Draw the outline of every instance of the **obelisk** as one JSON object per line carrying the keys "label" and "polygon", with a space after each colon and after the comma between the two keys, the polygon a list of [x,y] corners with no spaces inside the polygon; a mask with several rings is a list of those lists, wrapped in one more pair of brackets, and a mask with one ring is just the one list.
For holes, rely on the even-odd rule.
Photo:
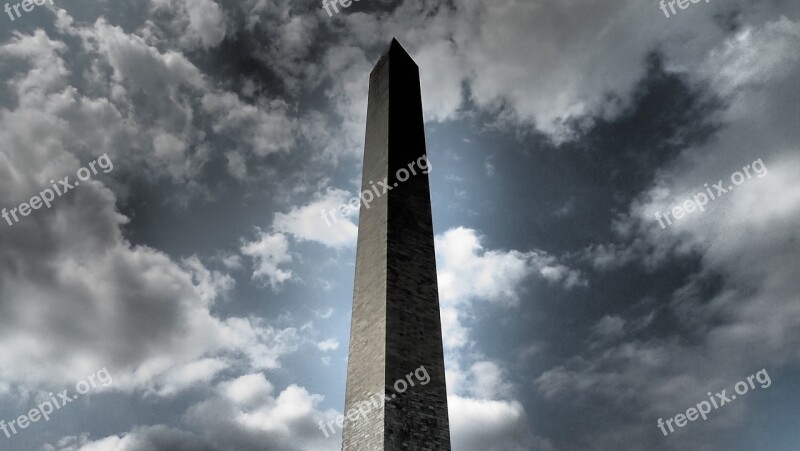
{"label": "obelisk", "polygon": [[[342,451],[415,450],[450,450],[450,439],[441,327],[428,175],[418,170],[404,181],[397,179],[398,171],[423,157],[427,159],[418,66],[394,38],[370,74],[362,184],[362,194],[385,180],[390,189],[366,205],[363,198],[360,210],[345,407],[345,414],[378,392],[388,398],[385,403],[365,416],[345,421]],[[418,383],[398,395],[394,386],[397,380],[409,380],[408,375],[423,366],[431,379],[425,386]],[[401,179],[408,175],[401,172]]]}

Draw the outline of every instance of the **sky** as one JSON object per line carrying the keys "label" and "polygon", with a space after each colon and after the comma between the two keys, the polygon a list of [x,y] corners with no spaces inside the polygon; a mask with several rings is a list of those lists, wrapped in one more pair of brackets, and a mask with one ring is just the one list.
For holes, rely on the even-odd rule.
{"label": "sky", "polygon": [[0,11],[0,388],[0,450],[103,451],[339,450],[341,433],[327,437],[318,426],[343,414],[358,216],[322,218],[359,193],[369,72],[394,36],[420,66],[453,451],[675,450],[794,451],[800,442],[800,184],[800,3],[790,0],[666,2],[630,0],[359,1],[329,14],[317,0],[40,0]]}

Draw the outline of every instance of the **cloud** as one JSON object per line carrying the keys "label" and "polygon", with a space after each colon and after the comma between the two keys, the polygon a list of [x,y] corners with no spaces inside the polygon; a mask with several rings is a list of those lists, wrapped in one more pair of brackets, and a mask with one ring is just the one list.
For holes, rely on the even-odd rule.
{"label": "cloud", "polygon": [[[718,115],[724,126],[709,143],[688,148],[660,170],[652,185],[630,204],[630,211],[618,228],[620,242],[608,248],[632,263],[643,263],[655,271],[672,263],[671,259],[697,261],[699,268],[665,300],[669,312],[682,327],[651,339],[633,336],[618,343],[602,343],[603,351],[574,357],[542,374],[534,385],[544,397],[576,409],[591,405],[604,405],[602,411],[583,409],[591,422],[612,412],[631,412],[631,405],[643,422],[666,417],[697,403],[708,390],[732,389],[733,384],[753,373],[753,368],[768,368],[771,374],[800,361],[800,354],[791,344],[796,342],[800,318],[797,306],[799,287],[794,268],[798,259],[796,223],[800,222],[800,191],[795,180],[800,164],[797,149],[800,132],[791,118],[800,97],[796,86],[800,75],[800,59],[787,49],[800,45],[800,22],[780,18],[757,25],[747,25],[712,49],[686,76],[711,79],[710,87],[726,101]],[[665,211],[701,189],[704,183],[715,183],[761,157],[769,172],[762,178],[756,177],[707,205],[704,212],[694,212],[663,230],[654,219],[655,211]],[[740,408],[716,412],[715,422],[684,431],[682,440],[667,449],[701,448],[709,433],[728,436],[742,425],[750,398],[742,398]],[[619,422],[606,425],[616,433],[589,429],[584,436],[595,444],[593,449],[611,449],[637,442],[639,450],[663,445],[660,435]],[[618,335],[625,324],[621,317],[605,316],[594,327],[596,333]],[[633,326],[639,328],[651,323],[659,307],[651,306]],[[602,265],[613,271],[618,265]]]}
{"label": "cloud", "polygon": [[[472,302],[489,301],[506,308],[516,308],[523,290],[523,283],[530,277],[534,276],[570,287],[575,283],[568,280],[572,272],[579,281],[580,274],[557,263],[555,259],[541,252],[498,251],[485,249],[477,232],[460,226],[435,237],[442,327],[445,351],[451,420],[451,434],[456,449],[495,449],[499,450],[528,449],[526,443],[539,440],[530,431],[526,423],[524,407],[517,402],[500,401],[510,397],[514,391],[513,385],[507,381],[506,372],[499,363],[481,359],[470,336],[470,329],[463,324],[463,318],[468,317]],[[473,360],[467,371],[463,371],[464,361]],[[462,353],[464,347],[470,350],[470,355]]]}
{"label": "cloud", "polygon": [[584,249],[580,254],[583,260],[590,262],[594,268],[602,271],[617,269],[641,258],[643,253],[647,250],[642,249],[641,242],[623,246],[613,243],[591,245]]}
{"label": "cloud", "polygon": [[[662,51],[677,66],[687,66],[726,35],[725,29],[719,26],[719,18],[733,12],[757,17],[761,14],[740,1],[704,5],[670,22],[653,6],[630,0],[614,0],[610,2],[519,2],[504,0],[490,4],[474,0],[449,5],[423,0],[409,0],[397,5],[391,12],[378,16],[350,13],[343,21],[345,33],[368,44],[381,35],[373,29],[384,30],[400,39],[421,67],[421,86],[428,120],[442,121],[460,118],[466,100],[479,109],[496,117],[495,125],[527,133],[534,127],[558,142],[577,138],[593,121],[593,117],[614,118],[629,101],[637,84],[645,74],[645,60],[654,50]],[[356,144],[361,137],[366,93],[358,86],[366,86],[365,75],[373,62],[364,62],[364,51],[344,45],[328,49],[323,73],[337,74],[329,93],[345,123],[343,130]],[[674,39],[677,34],[693,44],[689,47]],[[652,27],[654,21],[664,26]]]}
{"label": "cloud", "polygon": [[547,451],[555,451],[554,447],[546,441],[532,436],[527,425],[527,418],[523,406],[515,400],[511,402],[464,398],[457,396],[448,396],[452,444],[452,448],[464,451],[526,451],[532,449]]}
{"label": "cloud", "polygon": [[624,334],[625,321],[620,316],[612,315],[604,315],[598,323],[593,328],[595,332],[602,337],[606,337],[611,338],[618,337]]}
{"label": "cloud", "polygon": [[260,95],[245,102],[236,93],[216,88],[207,76],[186,55],[173,47],[214,46],[225,36],[225,21],[219,6],[211,0],[157,0],[156,12],[170,11],[177,20],[167,32],[151,21],[140,34],[130,34],[101,17],[90,25],[77,25],[65,11],[59,11],[59,22],[62,34],[81,39],[81,50],[92,64],[87,70],[79,66],[81,59],[70,59],[75,69],[86,74],[86,82],[102,100],[93,100],[112,112],[92,118],[69,117],[69,124],[102,125],[106,133],[98,136],[97,142],[85,142],[89,136],[76,135],[74,140],[88,148],[105,149],[117,161],[125,162],[124,166],[146,167],[149,176],[166,176],[197,191],[201,171],[219,142],[226,142],[229,174],[241,180],[247,179],[247,167],[272,154],[291,152],[298,144],[324,142],[326,134],[323,116],[313,110],[301,115],[282,98]]}
{"label": "cloud", "polygon": [[219,372],[229,367],[228,363],[220,359],[210,358],[206,358],[186,364],[182,367],[171,369],[161,377],[161,381],[157,383],[158,387],[157,392],[159,396],[170,396],[193,386],[204,385],[211,381]]}
{"label": "cloud", "polygon": [[513,388],[506,380],[506,375],[504,370],[496,363],[489,361],[477,361],[470,367],[471,379],[469,385],[469,389],[472,394],[479,399],[506,399],[512,394]]}
{"label": "cloud", "polygon": [[334,312],[334,310],[332,307],[325,310],[314,310],[314,313],[316,317],[323,319],[327,319],[331,318]]}
{"label": "cloud", "polygon": [[[42,215],[0,233],[0,261],[14,261],[18,271],[0,270],[3,332],[0,336],[2,358],[21,363],[19,367],[0,370],[3,379],[19,381],[28,384],[79,378],[106,365],[116,374],[128,369],[153,365],[163,370],[226,346],[227,326],[211,315],[209,310],[216,300],[232,287],[232,280],[225,275],[207,270],[195,257],[178,264],[162,253],[143,246],[132,246],[121,238],[118,227],[126,220],[114,209],[114,197],[106,187],[88,183],[78,188],[73,197],[61,198],[59,204]],[[21,251],[29,248],[33,240],[47,240],[53,246],[35,253]],[[48,369],[38,372],[38,378],[17,371],[30,365]]]}
{"label": "cloud", "polygon": [[224,443],[226,448],[234,448],[238,450],[304,450],[309,449],[332,450],[338,445],[335,440],[327,439],[319,429],[319,422],[333,416],[333,412],[322,412],[316,408],[323,398],[319,395],[314,395],[296,385],[291,385],[275,396],[273,385],[261,374],[255,372],[218,385],[214,396],[191,407],[185,415],[185,421],[196,429],[201,430],[215,442]]}
{"label": "cloud", "polygon": [[[153,0],[153,20],[159,23],[151,22],[147,31],[157,36],[167,31],[176,37],[180,45],[190,49],[194,47],[211,48],[218,46],[226,36],[226,22],[224,12],[213,0]],[[169,20],[159,20],[166,13]]]}
{"label": "cloud", "polygon": [[493,302],[504,308],[516,308],[523,290],[523,283],[530,277],[536,276],[561,285],[565,288],[574,286],[576,282],[569,282],[570,273],[574,273],[576,280],[581,280],[580,274],[558,263],[556,259],[538,251],[529,252],[488,250],[481,244],[481,238],[475,230],[458,227],[435,237],[442,325],[445,352],[451,432],[454,449],[473,450],[519,450],[530,449],[533,442],[543,449],[555,449],[530,431],[524,407],[517,401],[511,400],[516,390],[513,384],[509,382],[502,363],[483,359],[470,335],[471,330],[462,323],[474,302]]}
{"label": "cloud", "polygon": [[338,128],[338,132],[335,138],[325,149],[324,157],[335,160],[357,157],[363,153],[364,138],[366,117],[369,74],[375,62],[368,60],[363,49],[351,46],[337,46],[326,50],[322,64],[325,73],[338,75],[332,80],[332,84],[326,91],[326,95],[335,112],[341,119],[341,124]]}
{"label": "cloud", "polygon": [[[697,258],[700,270],[660,304],[681,323],[679,332],[645,341],[623,335],[654,319],[655,309],[639,320],[609,314],[593,324],[594,333],[628,340],[602,342],[602,352],[576,356],[544,372],[533,385],[546,399],[571,408],[601,405],[605,411],[640,412],[643,418],[684,409],[701,383],[721,387],[750,373],[748,362],[761,361],[776,368],[795,364],[800,356],[792,346],[798,329],[796,266],[800,195],[795,182],[800,165],[797,155],[797,22],[774,14],[774,4],[735,1],[697,5],[689,14],[665,22],[655,7],[630,0],[591,4],[584,2],[461,2],[449,5],[427,0],[409,0],[378,14],[350,14],[331,25],[292,1],[243,0],[230,17],[213,1],[160,0],[141,28],[110,25],[107,19],[76,23],[62,9],[56,21],[61,39],[37,29],[30,36],[16,33],[0,47],[9,103],[0,118],[0,181],[0,206],[15,205],[42,189],[48,179],[73,173],[82,161],[107,152],[117,165],[113,175],[86,183],[51,209],[39,211],[0,233],[0,360],[17,363],[0,369],[0,393],[6,396],[20,388],[58,386],[108,365],[115,377],[114,390],[172,397],[188,389],[212,393],[192,408],[180,430],[166,425],[146,426],[91,442],[87,436],[66,437],[58,444],[66,449],[264,449],[331,449],[313,422],[329,416],[319,410],[320,397],[294,384],[279,393],[259,370],[279,368],[282,357],[311,342],[304,327],[276,328],[257,318],[221,318],[217,304],[235,287],[230,275],[207,268],[200,256],[175,256],[125,240],[127,175],[160,178],[196,189],[208,161],[220,162],[238,182],[254,176],[253,162],[286,158],[308,143],[316,163],[357,156],[362,149],[367,75],[373,63],[363,48],[395,30],[421,65],[426,118],[442,122],[476,112],[489,112],[494,126],[533,131],[533,125],[557,142],[574,138],[597,117],[608,119],[618,114],[644,73],[646,55],[658,50],[667,70],[711,89],[727,106],[714,119],[725,125],[706,145],[688,148],[661,169],[651,187],[631,204],[619,243],[593,244],[585,254],[597,269],[611,272],[633,263],[655,271],[670,258]],[[476,231],[461,228],[439,236],[442,314],[449,380],[456,389],[451,405],[455,449],[553,449],[529,433],[523,405],[510,399],[515,390],[502,361],[483,357],[467,322],[474,302],[489,302],[504,310],[518,307],[530,282],[566,290],[588,285],[586,276],[557,257],[538,250],[492,250]],[[275,289],[295,277],[289,240],[317,242],[337,250],[353,245],[357,228],[349,218],[324,227],[317,208],[336,208],[348,192],[330,189],[305,204],[276,215],[270,230],[241,245],[254,264],[253,276]],[[224,90],[192,61],[241,31],[231,29],[241,12],[249,30],[262,30],[256,58],[294,94],[320,93],[329,100],[340,124],[313,113],[302,113],[290,96],[252,97],[261,87],[244,90],[244,97]],[[654,228],[653,214],[705,183],[726,175],[761,156],[771,172],[667,231]],[[648,438],[620,423],[617,429],[580,434],[598,450],[634,445],[648,449]],[[219,383],[244,356],[247,375]],[[710,428],[733,428],[742,417],[732,411]],[[708,294],[708,280],[719,277],[720,291]],[[241,267],[239,256],[224,261],[228,270]],[[211,152],[225,142],[224,159]],[[596,419],[596,410],[581,409],[587,419]],[[344,46],[328,33],[348,36]],[[25,368],[41,368],[32,378]]]}
{"label": "cloud", "polygon": [[450,349],[460,348],[469,344],[469,331],[461,322],[459,318],[459,309],[450,307],[442,307],[440,310],[441,322],[442,326],[443,344],[445,348]]}
{"label": "cloud", "polygon": [[[79,29],[61,11],[59,17],[63,31],[81,39],[78,49],[96,57],[94,69],[85,71],[89,84],[99,83],[96,97],[84,97],[72,86],[65,45],[39,30],[28,36],[18,34],[0,47],[0,59],[8,66],[17,103],[0,117],[0,136],[6,144],[0,151],[1,206],[16,205],[48,186],[47,180],[74,174],[83,161],[106,152],[115,165],[115,171],[85,182],[57,200],[50,209],[39,209],[18,224],[0,230],[0,358],[19,364],[0,368],[0,377],[15,393],[61,387],[64,380],[79,380],[105,366],[114,376],[113,390],[128,392],[142,391],[164,397],[213,380],[234,354],[254,368],[278,368],[280,357],[297,349],[304,331],[293,328],[278,329],[253,318],[220,318],[211,311],[234,288],[234,278],[222,272],[208,269],[198,255],[175,259],[158,250],[126,241],[121,229],[130,220],[117,209],[119,200],[110,186],[126,191],[120,180],[136,158],[142,158],[141,173],[164,171],[167,177],[191,177],[204,157],[189,152],[195,135],[171,131],[185,128],[187,118],[194,114],[180,93],[207,88],[204,76],[180,54],[157,50],[101,20]],[[141,125],[140,119],[152,113],[160,120],[152,129]],[[139,105],[131,100],[137,92],[148,92]],[[277,284],[283,275],[277,268],[272,276]],[[196,161],[189,166],[175,165],[182,159]],[[128,152],[134,146],[145,152]]]}
{"label": "cloud", "polygon": [[299,241],[314,241],[333,248],[338,248],[354,246],[357,238],[357,226],[350,217],[357,211],[348,207],[348,216],[342,217],[338,212],[340,206],[349,204],[350,194],[342,189],[329,188],[323,193],[318,193],[310,203],[301,207],[294,207],[287,213],[277,213],[271,226],[274,230],[291,235]]}
{"label": "cloud", "polygon": [[202,100],[203,110],[214,117],[213,129],[215,133],[235,136],[240,135],[243,142],[242,149],[251,150],[254,154],[262,157],[276,152],[287,151],[296,144],[295,134],[296,130],[296,125],[290,115],[289,106],[282,100],[265,101],[258,105],[245,104],[235,93],[206,93]]}
{"label": "cloud", "polygon": [[192,35],[197,38],[203,47],[215,47],[222,41],[226,33],[226,29],[224,15],[220,7],[214,1],[208,0],[192,0],[185,3],[187,9],[189,20],[189,29]]}
{"label": "cloud", "polygon": [[240,250],[242,254],[252,258],[255,264],[254,270],[252,275],[253,279],[265,280],[274,291],[284,282],[293,278],[293,273],[289,270],[280,269],[280,265],[291,262],[292,258],[289,252],[289,243],[284,234],[279,233],[271,234],[260,231],[258,231],[259,236],[253,241],[244,243]]}
{"label": "cloud", "polygon": [[324,352],[338,349],[339,345],[339,342],[333,338],[330,338],[318,343],[317,342],[317,347]]}
{"label": "cloud", "polygon": [[280,358],[298,350],[302,344],[308,341],[313,333],[313,329],[309,323],[304,324],[300,327],[291,327],[279,328],[266,324],[265,320],[257,318],[241,318],[234,317],[225,319],[225,323],[228,327],[226,336],[229,350],[240,352],[246,356],[254,369],[275,369],[281,367]]}
{"label": "cloud", "polygon": [[291,385],[276,395],[274,385],[261,373],[250,373],[216,384],[207,398],[189,407],[182,417],[183,430],[164,425],[137,427],[122,435],[113,435],[92,441],[86,434],[79,437],[64,437],[55,445],[47,445],[44,449],[48,451],[96,451],[112,449],[122,451],[162,451],[203,450],[214,451],[233,448],[241,451],[272,450],[302,451],[309,449],[334,451],[339,443],[333,438],[326,438],[319,428],[319,421],[335,419],[336,411],[320,411],[317,407],[324,398],[320,395],[315,395],[296,385]]}
{"label": "cloud", "polygon": [[536,274],[540,277],[550,282],[561,284],[568,289],[586,283],[579,271],[570,268],[558,262],[556,258],[541,251],[520,252],[515,250],[506,251],[485,250],[476,231],[460,227],[448,231],[436,237],[435,243],[437,251],[439,291],[442,302],[446,306],[474,299],[480,299],[510,305],[518,305],[521,283],[528,277]]}
{"label": "cloud", "polygon": [[[462,105],[464,98],[462,91],[462,78],[465,64],[456,44],[452,41],[441,40],[422,47],[413,57],[419,66],[425,69],[420,71],[420,83],[422,88],[422,97],[425,101],[424,117],[430,121],[442,121],[454,118]],[[491,165],[487,162],[486,168],[488,173]]]}
{"label": "cloud", "polygon": [[243,267],[240,255],[236,254],[226,253],[218,255],[214,258],[224,265],[227,269],[232,270],[237,270]]}
{"label": "cloud", "polygon": [[111,436],[95,441],[91,441],[86,434],[79,436],[70,436],[60,439],[56,445],[49,444],[44,446],[44,451],[165,451],[218,451],[222,449],[209,445],[196,435],[164,425],[138,427],[122,436]]}

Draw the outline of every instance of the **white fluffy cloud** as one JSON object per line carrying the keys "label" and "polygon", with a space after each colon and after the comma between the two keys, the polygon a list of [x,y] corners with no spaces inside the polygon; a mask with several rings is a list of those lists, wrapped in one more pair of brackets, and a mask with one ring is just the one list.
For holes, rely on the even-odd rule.
{"label": "white fluffy cloud", "polygon": [[507,377],[504,370],[499,365],[494,362],[488,361],[477,361],[470,368],[471,380],[469,387],[470,392],[476,397],[480,399],[508,399],[512,393],[512,386],[506,381]]}
{"label": "white fluffy cloud", "polygon": [[452,448],[463,451],[526,451],[532,449],[547,451],[555,451],[554,447],[546,441],[535,437],[530,433],[524,408],[521,403],[480,399],[463,398],[458,396],[448,396],[449,405]]}
{"label": "white fluffy cloud", "polygon": [[217,3],[212,0],[152,0],[154,7],[154,12],[161,14],[168,13],[170,21],[159,21],[158,27],[151,23],[149,29],[151,33],[159,34],[167,30],[176,35],[177,39],[184,47],[191,48],[197,46],[205,48],[217,47],[225,37],[227,27],[224,13]]}
{"label": "white fluffy cloud", "polygon": [[317,407],[323,396],[311,394],[302,388],[292,384],[276,395],[273,385],[261,374],[255,372],[218,385],[214,396],[191,407],[185,415],[186,422],[210,437],[213,442],[224,444],[224,448],[233,448],[241,450],[304,450],[308,449],[335,450],[339,443],[334,438],[326,438],[318,426],[319,421],[331,419],[335,412],[322,412]]}
{"label": "white fluffy cloud", "polygon": [[338,349],[340,344],[335,338],[330,338],[318,343],[317,345],[320,350],[324,352]]}
{"label": "white fluffy cloud", "polygon": [[181,367],[171,369],[161,376],[156,383],[158,387],[157,392],[159,396],[168,396],[173,395],[189,387],[206,384],[212,380],[221,370],[228,368],[229,364],[221,359],[215,358],[207,358],[191,362]]}
{"label": "white fluffy cloud", "polygon": [[189,27],[192,37],[196,36],[203,47],[215,47],[224,39],[226,32],[226,28],[224,15],[220,7],[213,0],[187,0],[185,4],[188,13],[189,21]]}
{"label": "white fluffy cloud", "polygon": [[[70,70],[63,56],[67,47],[40,30],[30,35],[18,34],[0,47],[0,59],[10,70],[9,87],[19,102],[0,116],[0,137],[6,143],[0,151],[0,178],[3,182],[0,205],[6,208],[17,205],[50,185],[47,180],[73,174],[85,162],[107,152],[115,166],[113,173],[101,174],[55,200],[51,208],[38,210],[15,225],[0,229],[0,358],[17,364],[0,368],[0,380],[20,391],[62,387],[64,380],[78,380],[106,366],[114,376],[113,390],[130,391],[144,390],[161,395],[172,395],[188,387],[206,383],[227,367],[229,355],[246,356],[246,367],[276,368],[280,357],[297,349],[303,330],[275,328],[251,318],[220,318],[211,313],[214,305],[235,287],[231,276],[208,268],[197,256],[174,260],[159,250],[129,243],[120,230],[129,220],[117,210],[118,197],[108,187],[119,183],[114,178],[129,172],[132,160],[144,162],[136,167],[143,174],[165,170],[168,177],[190,178],[204,157],[190,151],[186,143],[203,135],[197,131],[172,135],[173,130],[183,129],[192,113],[180,91],[206,88],[202,74],[180,54],[168,51],[160,52],[102,20],[80,28],[61,10],[58,23],[62,31],[82,40],[83,50],[98,57],[87,73],[88,83],[109,96],[85,97],[70,85]],[[144,106],[164,120],[155,128],[139,128]],[[129,95],[147,90],[147,105],[135,104]],[[111,73],[108,79],[99,78],[99,73]],[[179,162],[196,161],[185,167]],[[129,151],[134,146],[144,152]]]}
{"label": "white fluffy cloud", "polygon": [[286,213],[276,213],[272,226],[277,231],[291,235],[296,239],[302,241],[315,241],[329,247],[338,248],[354,246],[356,241],[358,228],[354,222],[358,210],[347,207],[348,216],[343,217],[339,214],[340,206],[349,204],[351,197],[347,191],[329,188],[323,193],[318,193],[309,204],[299,207],[295,207]]}
{"label": "white fluffy cloud", "polygon": [[[552,449],[549,444],[536,436],[528,425],[524,407],[517,401],[512,400],[515,390],[501,363],[481,359],[470,338],[470,329],[461,322],[467,316],[473,302],[483,301],[494,302],[506,308],[517,308],[523,284],[527,279],[535,276],[568,289],[583,281],[579,273],[560,264],[554,257],[538,251],[529,252],[488,250],[481,244],[481,238],[475,230],[458,227],[435,237],[442,325],[445,350],[451,432],[454,449],[470,450],[529,450],[532,442],[543,449]],[[473,362],[465,369],[467,361]]]}
{"label": "white fluffy cloud", "polygon": [[285,235],[278,233],[272,234],[263,232],[259,230],[257,240],[250,242],[245,242],[240,250],[243,254],[252,258],[254,262],[253,279],[258,279],[263,280],[268,283],[273,290],[278,288],[282,283],[292,278],[294,274],[289,270],[281,269],[280,265],[291,262],[292,258],[289,252],[289,243]]}
{"label": "white fluffy cloud", "polygon": [[323,396],[311,394],[303,388],[293,385],[276,394],[273,384],[260,373],[251,373],[217,384],[209,398],[191,406],[182,417],[186,430],[161,425],[138,427],[120,436],[115,435],[91,441],[87,436],[62,438],[56,445],[48,445],[45,449],[49,451],[108,451],[183,450],[212,451],[234,449],[245,451],[268,450],[282,451],[337,450],[340,443],[333,437],[326,438],[318,426],[319,421],[328,421],[336,415],[334,411],[321,412],[317,407]]}
{"label": "white fluffy cloud", "polygon": [[481,299],[514,306],[519,302],[520,286],[527,277],[536,275],[550,282],[562,284],[567,289],[586,283],[579,271],[570,268],[558,262],[558,259],[541,251],[520,252],[515,250],[507,251],[485,250],[476,231],[459,227],[437,236],[435,242],[437,253],[439,291],[442,302],[447,306],[474,299]]}

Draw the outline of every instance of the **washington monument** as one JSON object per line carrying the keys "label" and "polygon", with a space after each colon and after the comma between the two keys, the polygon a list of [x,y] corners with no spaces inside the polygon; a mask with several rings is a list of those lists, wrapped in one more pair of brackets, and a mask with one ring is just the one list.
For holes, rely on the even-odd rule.
{"label": "washington monument", "polygon": [[[450,441],[447,399],[428,174],[419,171],[409,177],[402,169],[421,158],[427,159],[418,66],[394,38],[370,74],[362,184],[362,192],[370,189],[373,183],[385,180],[390,189],[367,207],[362,201],[360,212],[345,407],[346,413],[377,392],[386,396],[385,403],[365,417],[344,423],[342,451],[415,450],[450,451]],[[418,383],[401,392],[396,390],[400,380],[410,381],[409,374],[423,365],[431,380],[424,385]]]}

